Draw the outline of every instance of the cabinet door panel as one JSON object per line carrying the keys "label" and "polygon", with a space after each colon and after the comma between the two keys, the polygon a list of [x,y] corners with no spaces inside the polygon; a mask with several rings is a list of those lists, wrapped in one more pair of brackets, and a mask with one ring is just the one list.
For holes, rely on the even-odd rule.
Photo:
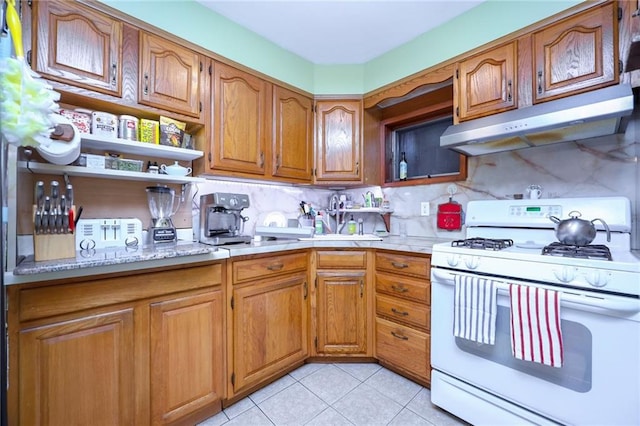
{"label": "cabinet door panel", "polygon": [[307,342],[307,290],[306,274],[300,273],[295,275],[261,283],[256,283],[234,288],[233,317],[234,324],[233,353],[234,389],[236,393],[243,388],[254,385],[294,363],[305,359],[308,353]]}
{"label": "cabinet door panel", "polygon": [[618,82],[617,64],[618,60],[616,37],[617,28],[613,4],[607,4],[547,27],[533,34],[534,64],[534,86],[533,91],[534,103],[584,91]]}
{"label": "cabinet door panel", "polygon": [[273,176],[311,181],[313,140],[313,100],[278,86],[274,86],[274,109],[273,163],[272,168]]}
{"label": "cabinet door panel", "polygon": [[134,388],[134,360],[133,309],[126,309],[117,312],[87,317],[24,330],[19,335],[20,352],[19,357],[20,393],[20,424],[61,425],[103,424],[134,424],[135,393]]}
{"label": "cabinet door panel", "polygon": [[262,175],[265,173],[266,140],[268,134],[266,126],[268,117],[267,112],[267,99],[268,86],[266,81],[247,73],[219,63],[215,63],[214,67],[213,108],[213,137],[210,162],[213,169],[217,169]]}
{"label": "cabinet door panel", "polygon": [[145,32],[140,31],[140,58],[141,70],[140,74],[139,103],[199,118],[200,110],[200,88],[199,83],[201,62],[198,54],[177,44]]}
{"label": "cabinet door panel", "polygon": [[515,108],[517,104],[516,58],[517,52],[517,42],[513,42],[493,49],[488,52],[475,56],[460,63],[459,68],[458,88],[457,92],[459,108],[459,117],[461,121]]}
{"label": "cabinet door panel", "polygon": [[317,336],[318,340],[317,351],[324,354],[365,354],[367,349],[366,340],[366,330],[367,320],[365,287],[365,272],[345,271],[318,271],[317,276],[318,281],[317,300]]}
{"label": "cabinet door panel", "polygon": [[361,101],[317,101],[316,124],[317,129],[316,152],[316,181],[361,181],[361,153],[362,149],[361,134],[361,125],[362,105]]}
{"label": "cabinet door panel", "polygon": [[213,291],[208,293],[155,303],[151,305],[151,400],[152,420],[153,424],[163,424],[172,422],[199,409],[209,406],[218,407],[214,404],[223,397],[223,377],[224,365],[223,361],[222,312],[222,291]]}
{"label": "cabinet door panel", "polygon": [[77,3],[70,4],[57,1],[34,2],[37,9],[35,24],[37,30],[35,64],[35,71],[48,78],[108,94],[120,96],[122,75],[121,67],[122,23]]}

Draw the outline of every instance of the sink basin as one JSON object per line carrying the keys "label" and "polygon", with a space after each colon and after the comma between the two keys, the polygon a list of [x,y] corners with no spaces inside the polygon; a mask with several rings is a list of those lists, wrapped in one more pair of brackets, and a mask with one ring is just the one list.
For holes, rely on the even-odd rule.
{"label": "sink basin", "polygon": [[312,237],[306,238],[299,238],[299,240],[304,241],[380,241],[383,239],[381,237],[371,234],[358,235],[356,234],[352,235],[338,234],[322,234],[320,235],[315,235]]}

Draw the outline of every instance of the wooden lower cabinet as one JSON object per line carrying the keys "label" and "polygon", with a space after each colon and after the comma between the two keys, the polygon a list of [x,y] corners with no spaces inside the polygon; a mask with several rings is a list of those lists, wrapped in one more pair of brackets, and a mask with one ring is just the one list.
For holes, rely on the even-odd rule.
{"label": "wooden lower cabinet", "polygon": [[315,275],[314,298],[315,322],[315,355],[322,356],[348,357],[352,356],[369,357],[373,355],[372,343],[371,306],[371,293],[368,281],[371,275],[366,268],[372,264],[368,259],[370,252],[363,250],[315,250]]}
{"label": "wooden lower cabinet", "polygon": [[426,386],[430,386],[430,259],[429,255],[414,255],[401,252],[384,251],[378,250],[376,255],[376,357],[380,363]]}
{"label": "wooden lower cabinet", "polygon": [[151,415],[153,424],[169,424],[179,420],[186,420],[194,413],[211,415],[218,411],[223,394],[224,382],[224,369],[223,332],[220,321],[223,317],[223,297],[221,289],[205,293],[170,299],[150,304],[151,349],[150,353],[151,385]]}
{"label": "wooden lower cabinet", "polygon": [[74,319],[57,321],[23,330],[19,334],[19,379],[20,425],[64,425],[99,424],[123,425],[135,423],[134,346],[134,313],[132,307],[119,310],[85,316]]}
{"label": "wooden lower cabinet", "polygon": [[293,367],[303,362],[308,357],[308,292],[307,253],[304,251],[290,254],[259,256],[254,256],[232,261],[230,267],[234,282],[230,290],[231,298],[229,315],[232,333],[228,341],[229,377],[229,397],[232,398],[250,391],[288,371]]}
{"label": "wooden lower cabinet", "polygon": [[47,283],[7,286],[9,302],[9,377],[8,400],[10,425],[73,425],[194,424],[220,411],[224,392],[224,367],[223,262],[210,265],[69,283],[63,281]]}

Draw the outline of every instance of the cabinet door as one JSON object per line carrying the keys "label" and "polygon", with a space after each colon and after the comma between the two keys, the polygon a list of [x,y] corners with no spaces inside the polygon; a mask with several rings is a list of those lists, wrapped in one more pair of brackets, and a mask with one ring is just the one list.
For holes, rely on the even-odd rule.
{"label": "cabinet door", "polygon": [[134,407],[136,399],[134,388],[134,337],[133,308],[119,311],[55,323],[21,331],[19,335],[19,367],[20,383],[19,394],[20,414],[19,423],[26,425],[85,425],[94,424],[129,425],[134,424]]}
{"label": "cabinet door", "polygon": [[317,131],[316,146],[316,164],[315,181],[320,183],[333,181],[338,182],[343,181],[355,183],[362,181],[361,172],[362,168],[360,163],[362,155],[361,126],[362,102],[357,100],[350,101],[317,101],[316,106],[316,127]]}
{"label": "cabinet door", "polygon": [[273,96],[274,132],[273,141],[272,176],[295,179],[307,182],[311,181],[313,154],[313,100],[279,86],[275,86]]}
{"label": "cabinet door", "polygon": [[34,15],[34,24],[37,32],[35,42],[35,70],[47,78],[112,95],[121,96],[122,66],[121,67],[122,23],[76,2],[40,1],[34,3],[37,11]]}
{"label": "cabinet door", "polygon": [[307,300],[308,291],[306,273],[299,273],[294,275],[273,279],[260,281],[240,287],[234,288],[232,305],[233,313],[233,365],[232,382],[234,391],[238,392],[244,388],[256,385],[293,364],[306,358],[308,353],[307,336],[307,319],[308,315]]}
{"label": "cabinet door", "polygon": [[213,104],[213,134],[210,158],[210,168],[215,169],[260,175],[265,175],[266,143],[269,133],[268,91],[270,87],[267,82],[253,75],[216,62],[214,68],[213,92],[212,96]]}
{"label": "cabinet door", "polygon": [[456,91],[455,95],[458,103],[457,113],[460,121],[467,120],[515,108],[517,104],[517,90],[516,71],[517,41],[493,49],[460,62],[458,66]]}
{"label": "cabinet door", "polygon": [[318,271],[317,276],[317,291],[316,295],[317,315],[317,353],[327,355],[352,354],[367,354],[367,324],[365,271]]}
{"label": "cabinet door", "polygon": [[150,359],[151,381],[151,412],[152,424],[167,424],[186,417],[196,411],[207,411],[210,415],[220,409],[220,402],[223,395],[223,377],[224,373],[223,352],[222,292],[218,290],[199,295],[188,296],[151,304],[151,333]]}
{"label": "cabinet door", "polygon": [[139,87],[139,102],[142,104],[199,118],[201,109],[199,80],[202,66],[200,57],[197,53],[177,44],[140,30],[140,64]]}
{"label": "cabinet door", "polygon": [[548,100],[616,83],[619,82],[617,38],[617,14],[612,2],[564,20],[534,33],[533,37],[534,103]]}

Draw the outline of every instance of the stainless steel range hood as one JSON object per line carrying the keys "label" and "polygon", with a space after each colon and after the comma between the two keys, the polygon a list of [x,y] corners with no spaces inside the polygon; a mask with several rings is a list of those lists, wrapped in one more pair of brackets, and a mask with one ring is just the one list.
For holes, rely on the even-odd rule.
{"label": "stainless steel range hood", "polygon": [[572,141],[608,135],[623,131],[625,124],[621,118],[631,114],[633,109],[633,94],[630,84],[622,84],[506,112],[450,126],[440,137],[440,146],[453,149],[467,155],[472,156]]}

